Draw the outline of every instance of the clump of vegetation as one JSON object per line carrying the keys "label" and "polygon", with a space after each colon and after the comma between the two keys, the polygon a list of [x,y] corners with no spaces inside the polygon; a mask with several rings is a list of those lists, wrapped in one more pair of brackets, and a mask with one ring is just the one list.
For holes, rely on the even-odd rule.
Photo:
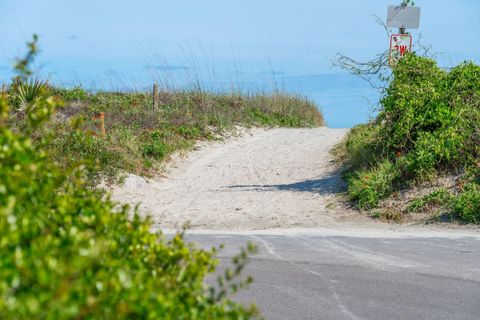
{"label": "clump of vegetation", "polygon": [[376,119],[365,125],[358,126],[352,130],[343,145],[345,162],[348,166],[346,177],[349,184],[348,191],[351,199],[362,209],[372,209],[378,206],[379,202],[406,187],[421,184],[449,174],[460,174],[468,188],[457,188],[448,192],[452,194],[447,197],[443,191],[435,192],[430,198],[412,203],[409,210],[418,209],[430,203],[436,202],[445,206],[465,221],[478,223],[480,219],[480,196],[478,179],[480,172],[480,67],[472,63],[464,63],[448,71],[439,68],[434,60],[409,54],[393,69],[393,78],[381,101],[381,108]]}
{"label": "clump of vegetation", "polygon": [[[245,307],[230,300],[230,295],[251,282],[249,278],[242,280],[238,278],[248,259],[248,254],[256,250],[249,244],[233,261],[234,267],[218,278],[218,284],[215,288],[205,285],[205,277],[216,270],[215,251],[200,250],[184,241],[181,233],[168,239],[160,233],[151,232],[150,220],[140,218],[136,213],[130,217],[128,207],[114,209],[116,205],[88,188],[82,167],[59,167],[44,146],[51,146],[48,135],[43,135],[41,143],[32,141],[53,112],[58,103],[48,94],[33,100],[32,106],[22,115],[26,121],[23,126],[12,129],[8,126],[12,113],[9,101],[15,101],[17,97],[1,91],[0,98],[0,220],[0,318],[5,319],[250,319],[258,316],[254,307]],[[81,152],[92,153],[92,149],[104,147],[93,138],[83,134]]]}
{"label": "clump of vegetation", "polygon": [[389,207],[387,208],[381,209],[383,210],[373,212],[372,217],[388,222],[394,222],[399,223],[403,222],[404,217],[403,215],[398,209]]}
{"label": "clump of vegetation", "polygon": [[480,224],[480,185],[471,183],[467,186],[464,191],[453,197],[451,206],[453,207],[454,212],[458,214],[461,218],[467,222],[472,223]]}
{"label": "clump of vegetation", "polygon": [[[44,136],[50,136],[47,147],[59,162],[67,168],[83,162],[89,168],[91,181],[97,181],[101,178],[113,179],[121,172],[130,172],[143,175],[149,175],[173,152],[192,148],[196,141],[213,139],[228,130],[233,130],[236,125],[248,126],[310,127],[324,125],[323,118],[315,105],[304,98],[280,94],[262,95],[215,94],[196,91],[160,92],[157,107],[153,111],[151,95],[146,93],[120,93],[108,92],[88,93],[77,87],[71,90],[52,88],[51,92],[62,98],[65,102],[64,107],[58,110],[55,118],[36,137],[35,141],[41,142]],[[99,127],[99,120],[95,117],[103,111],[105,117],[106,136],[102,137]]]}
{"label": "clump of vegetation", "polygon": [[428,210],[433,207],[433,208],[443,206],[449,203],[451,199],[451,193],[444,188],[440,188],[423,197],[413,200],[409,205],[406,210],[408,212],[418,212]]}

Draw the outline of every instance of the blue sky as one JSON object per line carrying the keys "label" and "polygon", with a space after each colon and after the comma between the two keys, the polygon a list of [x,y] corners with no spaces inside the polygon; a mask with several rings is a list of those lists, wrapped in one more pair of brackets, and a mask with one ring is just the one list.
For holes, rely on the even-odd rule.
{"label": "blue sky", "polygon": [[[401,1],[369,1],[267,0],[180,0],[170,1],[148,0],[74,0],[0,0],[0,9],[0,80],[7,80],[13,59],[23,51],[25,41],[34,33],[40,34],[41,54],[35,65],[39,72],[57,82],[71,85],[80,83],[86,87],[110,89],[128,88],[135,89],[144,88],[156,78],[173,78],[177,84],[187,82],[199,74],[209,86],[213,83],[243,83],[249,89],[267,87],[275,80],[287,89],[308,95],[320,104],[333,126],[349,126],[367,120],[368,104],[364,98],[375,99],[375,92],[362,82],[351,79],[340,70],[330,67],[337,51],[359,59],[367,59],[388,48],[388,42],[384,30],[376,24],[373,14],[385,19],[387,6]],[[426,43],[432,44],[434,50],[441,53],[438,60],[442,66],[452,66],[464,60],[480,61],[480,18],[480,0],[441,1],[435,0],[416,0],[422,11],[420,31]],[[340,119],[346,113],[350,120]],[[413,31],[414,37],[418,37],[418,31]]]}

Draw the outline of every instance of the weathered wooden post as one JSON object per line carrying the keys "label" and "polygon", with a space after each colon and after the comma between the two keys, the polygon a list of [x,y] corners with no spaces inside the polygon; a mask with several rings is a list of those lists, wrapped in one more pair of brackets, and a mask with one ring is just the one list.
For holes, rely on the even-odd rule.
{"label": "weathered wooden post", "polygon": [[154,83],[153,85],[152,102],[152,110],[155,111],[157,103],[158,103],[158,87],[157,83]]}
{"label": "weathered wooden post", "polygon": [[106,137],[105,120],[105,116],[104,112],[101,112],[94,116],[92,120],[99,126],[100,135],[104,138]]}
{"label": "weathered wooden post", "polygon": [[105,116],[104,112],[101,112],[100,115],[100,128],[102,137],[106,138],[105,121]]}

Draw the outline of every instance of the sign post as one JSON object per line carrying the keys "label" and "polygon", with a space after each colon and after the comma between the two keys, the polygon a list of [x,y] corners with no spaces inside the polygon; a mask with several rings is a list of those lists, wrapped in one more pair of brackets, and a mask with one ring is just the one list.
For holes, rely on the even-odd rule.
{"label": "sign post", "polygon": [[386,26],[392,28],[399,28],[398,34],[391,35],[390,41],[389,66],[394,66],[407,52],[411,52],[412,48],[412,36],[406,32],[406,28],[414,29],[418,29],[420,24],[420,17],[421,9],[418,7],[403,5],[398,6],[392,5],[388,7]]}
{"label": "sign post", "polygon": [[390,42],[389,65],[394,66],[407,52],[411,52],[412,48],[412,36],[409,34],[392,34],[391,37]]}

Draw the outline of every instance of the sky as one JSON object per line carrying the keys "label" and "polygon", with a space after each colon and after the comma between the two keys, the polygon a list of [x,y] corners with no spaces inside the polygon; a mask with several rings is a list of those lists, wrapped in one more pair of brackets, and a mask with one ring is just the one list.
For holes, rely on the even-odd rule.
{"label": "sky", "polygon": [[[121,90],[146,90],[155,80],[168,87],[187,86],[199,80],[203,86],[213,89],[269,90],[273,87],[308,96],[318,104],[332,127],[349,127],[368,120],[372,106],[378,99],[378,94],[366,83],[331,65],[338,52],[364,61],[388,49],[389,41],[383,28],[376,23],[375,15],[385,20],[388,5],[398,4],[399,0],[342,1],[296,0],[178,0],[172,1],[150,0],[0,0],[0,81],[7,81],[11,76],[11,66],[15,58],[24,52],[25,42],[35,33],[39,34],[41,52],[35,63],[36,72],[56,83],[69,86],[80,85],[88,89]],[[410,30],[415,40],[422,34],[423,43],[432,45],[441,66],[451,67],[465,60],[473,60],[480,64],[480,18],[480,0],[441,1],[435,0],[416,0],[422,11],[419,30]]]}

